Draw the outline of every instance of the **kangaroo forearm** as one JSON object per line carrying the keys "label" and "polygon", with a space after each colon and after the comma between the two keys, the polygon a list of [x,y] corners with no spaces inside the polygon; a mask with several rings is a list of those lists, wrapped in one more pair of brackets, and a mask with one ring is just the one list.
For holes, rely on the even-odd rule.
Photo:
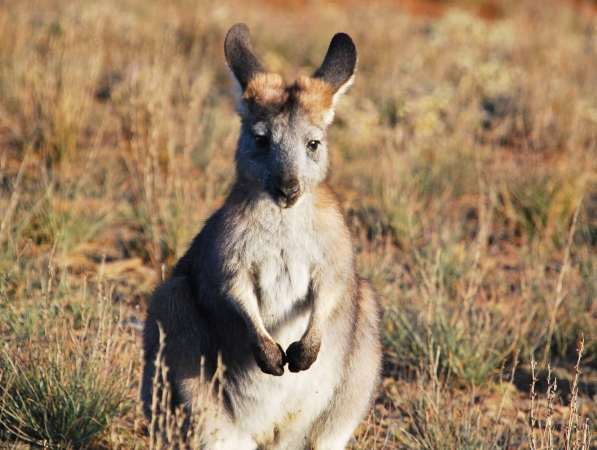
{"label": "kangaroo forearm", "polygon": [[246,324],[250,339],[257,343],[264,339],[271,339],[271,337],[265,328],[259,309],[258,300],[254,292],[254,286],[248,274],[239,271],[231,280],[229,284],[228,293],[229,300],[235,308],[242,316]]}
{"label": "kangaroo forearm", "polygon": [[313,341],[315,335],[319,334],[321,329],[325,328],[325,324],[329,319],[333,312],[337,307],[345,292],[347,283],[346,277],[341,274],[337,274],[334,276],[328,276],[327,279],[320,278],[313,281],[310,295],[312,296],[312,310],[308,328],[304,334],[303,338]]}
{"label": "kangaroo forearm", "polygon": [[258,301],[254,291],[254,286],[248,273],[239,272],[232,279],[229,290],[229,297],[230,301],[242,316],[246,324],[251,346],[252,353],[259,368],[265,373],[278,376],[283,374],[286,361],[285,353],[281,347],[273,339],[266,329],[260,314]]}
{"label": "kangaroo forearm", "polygon": [[314,282],[310,291],[312,298],[312,310],[310,320],[307,329],[299,341],[292,343],[288,348],[286,352],[286,358],[291,372],[297,372],[309,369],[316,360],[322,343],[322,329],[324,329],[327,321],[340,300],[343,291],[342,286],[339,282],[328,282],[327,284],[319,282]]}

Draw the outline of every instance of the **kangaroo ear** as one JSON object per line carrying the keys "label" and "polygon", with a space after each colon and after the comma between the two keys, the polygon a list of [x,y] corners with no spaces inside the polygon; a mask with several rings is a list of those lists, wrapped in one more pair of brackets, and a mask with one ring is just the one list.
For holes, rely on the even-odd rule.
{"label": "kangaroo ear", "polygon": [[340,96],[353,82],[357,63],[357,50],[350,36],[344,33],[338,33],[332,39],[328,51],[322,64],[311,77],[322,79],[332,86],[334,94],[334,104]]}
{"label": "kangaroo ear", "polygon": [[265,71],[253,53],[250,38],[250,33],[248,27],[244,23],[240,23],[233,26],[228,32],[225,40],[224,47],[226,61],[232,72],[244,91],[251,78],[258,73]]}

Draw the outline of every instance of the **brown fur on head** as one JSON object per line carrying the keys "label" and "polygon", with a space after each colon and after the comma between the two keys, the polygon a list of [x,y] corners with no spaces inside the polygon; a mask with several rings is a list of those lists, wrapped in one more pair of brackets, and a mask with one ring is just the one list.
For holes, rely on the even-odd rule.
{"label": "brown fur on head", "polygon": [[330,120],[330,115],[334,102],[334,92],[333,87],[322,79],[305,76],[301,76],[292,85],[286,85],[280,75],[262,72],[255,75],[249,82],[242,96],[242,101],[247,107],[245,111],[241,110],[241,115],[256,116],[262,116],[266,115],[275,116],[285,111],[300,108],[303,113],[307,114],[313,123],[321,128],[328,127]]}

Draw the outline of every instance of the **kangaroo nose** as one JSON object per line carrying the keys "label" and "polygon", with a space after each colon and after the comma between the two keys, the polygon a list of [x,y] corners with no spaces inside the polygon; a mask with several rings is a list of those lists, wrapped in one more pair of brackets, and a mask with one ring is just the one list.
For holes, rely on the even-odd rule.
{"label": "kangaroo nose", "polygon": [[297,179],[292,179],[287,181],[277,181],[275,184],[275,189],[277,194],[282,196],[286,198],[287,200],[291,200],[297,196],[300,190],[300,185]]}

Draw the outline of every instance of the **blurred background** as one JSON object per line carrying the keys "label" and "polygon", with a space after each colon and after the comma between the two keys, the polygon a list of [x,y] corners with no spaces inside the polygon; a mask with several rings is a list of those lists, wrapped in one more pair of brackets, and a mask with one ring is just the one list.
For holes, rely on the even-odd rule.
{"label": "blurred background", "polygon": [[152,448],[138,404],[141,325],[147,300],[206,220],[222,202],[234,180],[233,156],[239,129],[232,84],[223,57],[223,37],[233,24],[244,21],[251,29],[254,49],[265,67],[289,79],[313,72],[321,63],[333,34],[342,31],[351,35],[360,53],[356,82],[339,103],[329,138],[334,164],[329,178],[345,209],[355,239],[359,270],[377,286],[383,306],[384,379],[377,402],[350,444],[353,449],[595,448],[597,417],[597,2],[578,0],[405,0],[401,1],[197,0],[2,0],[0,10],[0,448]]}

